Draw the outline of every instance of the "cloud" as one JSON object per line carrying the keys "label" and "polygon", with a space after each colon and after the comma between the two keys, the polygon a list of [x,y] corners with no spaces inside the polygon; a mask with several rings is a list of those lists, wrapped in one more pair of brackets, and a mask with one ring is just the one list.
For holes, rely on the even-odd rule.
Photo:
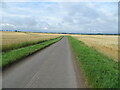
{"label": "cloud", "polygon": [[4,2],[3,5],[2,10],[3,10],[2,14],[3,20],[2,25],[3,29],[11,30],[10,29],[15,30],[17,29],[23,31],[21,30],[36,31],[41,31],[60,32],[75,32],[79,33],[88,32],[94,32],[113,33],[117,33],[118,31],[117,25],[118,15],[117,11],[118,5],[116,2],[78,2],[80,3],[74,2],[18,2]]}
{"label": "cloud", "polygon": [[2,0],[5,2],[118,2],[120,0]]}

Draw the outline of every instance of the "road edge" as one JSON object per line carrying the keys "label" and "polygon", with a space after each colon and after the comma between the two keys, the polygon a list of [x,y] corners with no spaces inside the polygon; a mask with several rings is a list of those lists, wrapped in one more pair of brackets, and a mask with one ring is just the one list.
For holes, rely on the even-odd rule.
{"label": "road edge", "polygon": [[25,59],[26,58],[27,58],[32,55],[36,54],[36,53],[41,51],[42,50],[43,50],[52,45],[58,42],[63,38],[64,37],[60,38],[60,40],[56,41],[42,48],[41,48],[34,52],[30,53],[26,56],[22,57],[14,62],[6,66],[2,67],[2,71],[4,71],[8,68],[17,63]]}
{"label": "road edge", "polygon": [[72,60],[73,64],[72,62],[76,76],[77,84],[78,88],[88,88],[88,86],[82,71],[80,67],[81,67],[79,63],[73,50],[69,41],[68,37],[67,37],[70,49],[71,52],[70,52]]}

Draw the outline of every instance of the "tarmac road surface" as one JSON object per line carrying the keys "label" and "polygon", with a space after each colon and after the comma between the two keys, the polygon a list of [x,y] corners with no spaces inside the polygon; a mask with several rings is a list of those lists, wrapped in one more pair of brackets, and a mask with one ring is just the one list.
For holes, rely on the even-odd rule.
{"label": "tarmac road surface", "polygon": [[[73,63],[73,57],[72,53],[67,37],[64,37],[63,39],[56,43],[26,58],[4,70],[3,71],[3,80],[2,85],[3,83],[3,88],[76,88],[80,87],[84,88],[85,86],[83,81],[81,81],[81,85],[79,84],[77,79],[80,79],[76,77],[79,75],[75,75],[77,74]],[[78,77],[82,78],[82,76],[80,76]]]}

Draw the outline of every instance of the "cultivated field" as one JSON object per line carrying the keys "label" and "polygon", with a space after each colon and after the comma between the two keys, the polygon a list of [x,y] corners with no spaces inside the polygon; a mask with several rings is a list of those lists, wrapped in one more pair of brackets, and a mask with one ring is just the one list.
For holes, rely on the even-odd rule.
{"label": "cultivated field", "polygon": [[118,36],[116,35],[71,35],[74,37],[83,42],[89,46],[94,48],[108,56],[116,60],[117,62],[118,60],[118,52],[120,52],[120,50],[118,48]]}
{"label": "cultivated field", "polygon": [[1,32],[2,34],[2,38],[0,38],[2,42],[2,50],[5,51],[21,47],[36,43],[38,42],[47,40],[55,38],[60,36],[60,34],[53,34],[39,33],[34,33],[26,32],[28,33],[22,32]]}
{"label": "cultivated field", "polygon": [[[38,44],[32,45],[25,47],[17,49],[2,53],[2,63],[0,60],[0,67],[3,66],[4,67],[10,64],[11,64],[16,61],[28,56],[46,47],[60,40],[61,40],[62,37],[58,37],[60,38],[57,38],[43,42],[42,42]],[[1,52],[0,55],[1,57]]]}

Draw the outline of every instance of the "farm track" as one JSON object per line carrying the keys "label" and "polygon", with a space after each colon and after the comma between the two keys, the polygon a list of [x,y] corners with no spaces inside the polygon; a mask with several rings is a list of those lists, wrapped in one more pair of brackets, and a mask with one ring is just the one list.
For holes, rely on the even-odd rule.
{"label": "farm track", "polygon": [[[63,39],[47,48],[25,59],[20,62],[15,64],[8,68],[3,71],[3,88],[85,88],[86,86],[83,78],[82,75],[78,75],[78,71],[80,71],[76,68],[75,67],[74,57],[72,53],[71,49],[69,45],[68,40],[65,36]],[[78,80],[79,78],[79,82]]]}

